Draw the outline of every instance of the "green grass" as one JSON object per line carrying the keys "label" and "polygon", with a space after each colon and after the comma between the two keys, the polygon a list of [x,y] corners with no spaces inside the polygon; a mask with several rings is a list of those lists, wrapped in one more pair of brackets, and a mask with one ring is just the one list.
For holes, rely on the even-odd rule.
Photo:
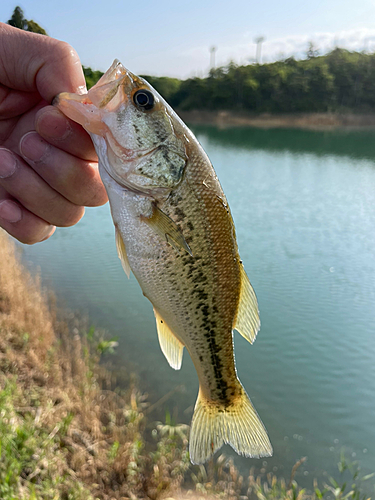
{"label": "green grass", "polygon": [[88,490],[66,466],[66,453],[64,452],[63,441],[72,420],[72,415],[68,413],[53,429],[49,428],[43,422],[45,414],[48,410],[37,405],[28,407],[23,406],[23,398],[17,386],[16,379],[3,381],[4,386],[0,393],[0,496],[1,500],[46,499],[87,500],[93,498]]}

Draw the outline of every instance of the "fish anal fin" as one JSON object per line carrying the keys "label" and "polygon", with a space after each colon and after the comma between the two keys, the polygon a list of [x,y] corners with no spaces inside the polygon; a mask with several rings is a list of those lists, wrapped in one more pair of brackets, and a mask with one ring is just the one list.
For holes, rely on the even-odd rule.
{"label": "fish anal fin", "polygon": [[260,322],[257,298],[242,264],[240,264],[241,274],[241,284],[239,304],[233,327],[235,329],[247,340],[252,344],[255,340],[258,331],[260,327]]}
{"label": "fish anal fin", "polygon": [[115,236],[116,246],[119,259],[120,258],[122,266],[128,278],[130,277],[130,274],[131,270],[129,262],[126,251],[126,248],[119,230],[116,225],[115,232]]}
{"label": "fish anal fin", "polygon": [[159,341],[161,349],[167,360],[169,364],[173,369],[178,370],[181,368],[183,355],[183,350],[184,346],[176,337],[165,322],[161,317],[158,312],[154,309],[155,316]]}
{"label": "fish anal fin", "polygon": [[244,389],[241,385],[241,394],[232,404],[225,407],[215,402],[209,401],[199,392],[194,412],[191,426],[189,447],[190,459],[193,464],[203,464],[224,444],[228,444],[240,455],[257,458],[271,456],[273,452],[266,430]]}
{"label": "fish anal fin", "polygon": [[151,217],[142,216],[142,221],[149,225],[160,237],[166,241],[175,248],[180,248],[184,250],[192,256],[193,256],[192,252],[184,237],[182,232],[176,223],[167,215],[160,209],[155,205],[153,205],[153,212]]}

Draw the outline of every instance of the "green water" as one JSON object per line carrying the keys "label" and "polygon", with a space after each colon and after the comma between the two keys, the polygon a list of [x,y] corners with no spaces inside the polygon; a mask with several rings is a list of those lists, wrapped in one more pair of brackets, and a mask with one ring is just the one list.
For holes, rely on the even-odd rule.
{"label": "green water", "polygon": [[[238,458],[236,462],[244,473],[253,465],[289,477],[291,466],[303,455],[309,459],[299,470],[297,477],[309,487],[314,476],[322,479],[323,470],[333,475],[341,446],[345,447],[348,458],[359,461],[364,474],[375,469],[375,132],[317,132],[245,129],[219,130],[212,127],[193,127],[196,134],[212,160],[230,204],[236,225],[239,248],[246,269],[258,296],[262,326],[256,342],[252,347],[239,335],[235,336],[236,359],[239,376],[268,430],[274,449],[274,456],[266,461]],[[88,210],[84,218],[76,227],[59,230],[49,241],[23,250],[26,261],[40,267],[44,282],[54,288],[67,306],[89,314],[92,322],[105,328],[121,342],[114,362],[137,372],[142,389],[148,392],[153,403],[180,384],[185,392],[175,392],[153,418],[162,418],[167,407],[181,421],[190,421],[198,387],[197,377],[189,356],[185,352],[182,370],[176,372],[169,367],[158,346],[152,307],[143,296],[134,277],[127,280],[116,255],[113,230],[108,207]]]}

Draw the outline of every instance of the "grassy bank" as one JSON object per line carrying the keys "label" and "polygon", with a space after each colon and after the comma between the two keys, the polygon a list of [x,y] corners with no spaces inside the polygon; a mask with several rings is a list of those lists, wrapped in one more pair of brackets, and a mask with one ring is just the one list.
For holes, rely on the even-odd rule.
{"label": "grassy bank", "polygon": [[[75,500],[104,499],[177,499],[220,498],[234,500],[263,500],[282,499],[315,500],[326,498],[365,500],[360,484],[358,470],[341,459],[339,466],[342,474],[347,475],[350,481],[344,484],[345,476],[338,482],[329,477],[325,486],[315,483],[310,494],[295,483],[295,474],[303,460],[297,463],[286,481],[266,473],[256,478],[251,470],[248,477],[242,477],[232,462],[221,455],[206,466],[190,466],[188,454],[188,426],[173,423],[167,413],[165,422],[152,422],[147,402],[127,373],[127,389],[119,392],[114,375],[100,364],[102,355],[115,346],[73,314],[58,314],[54,296],[42,290],[38,279],[30,275],[20,263],[14,246],[8,237],[0,230],[0,496],[0,500],[53,499]],[[372,481],[370,476],[362,479]]]}

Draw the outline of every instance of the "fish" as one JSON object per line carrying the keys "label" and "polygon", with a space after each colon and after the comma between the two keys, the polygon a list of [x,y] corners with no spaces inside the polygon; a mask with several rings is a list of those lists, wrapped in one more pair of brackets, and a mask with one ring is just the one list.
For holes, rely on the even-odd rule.
{"label": "fish", "polygon": [[99,160],[99,171],[108,195],[115,233],[117,251],[126,275],[134,274],[145,296],[152,303],[160,346],[170,366],[176,370],[180,369],[185,346],[193,362],[199,379],[199,390],[190,428],[189,447],[190,460],[194,464],[204,464],[224,444],[228,444],[240,455],[257,458],[271,456],[273,451],[267,432],[238,377],[235,364],[233,334],[234,329],[252,344],[260,327],[257,299],[239,255],[234,224],[226,197],[209,158],[194,135],[169,105],[146,80],[130,72],[116,59],[110,68],[86,94],[60,93],[52,103],[68,117],[82,125],[92,138]]}

